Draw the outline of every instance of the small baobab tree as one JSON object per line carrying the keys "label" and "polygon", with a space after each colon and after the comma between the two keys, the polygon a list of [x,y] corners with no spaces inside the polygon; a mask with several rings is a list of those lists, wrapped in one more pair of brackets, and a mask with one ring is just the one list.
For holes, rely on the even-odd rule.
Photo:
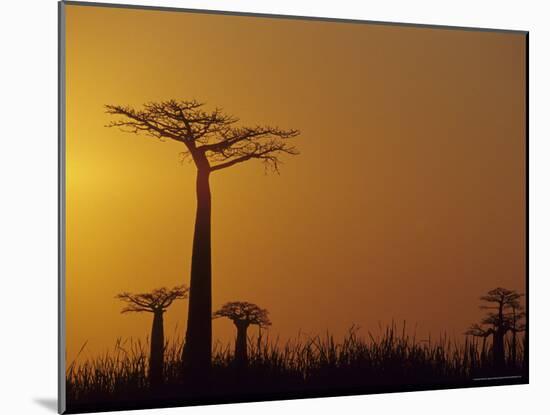
{"label": "small baobab tree", "polygon": [[126,303],[126,306],[122,309],[121,313],[136,312],[148,312],[153,313],[153,321],[150,340],[149,374],[149,380],[152,387],[160,385],[163,381],[164,359],[164,338],[163,315],[167,309],[175,300],[187,298],[189,289],[182,285],[171,289],[163,288],[156,289],[148,293],[135,294],[123,292],[114,297]]}
{"label": "small baobab tree", "polygon": [[268,316],[268,311],[248,302],[228,302],[213,314],[213,318],[225,317],[232,320],[237,329],[237,335],[235,345],[235,362],[236,366],[241,367],[246,366],[248,362],[247,343],[247,330],[250,325],[258,325],[260,329],[270,326],[271,322]]}
{"label": "small baobab tree", "polygon": [[511,310],[507,317],[509,321],[509,328],[512,334],[511,347],[511,353],[510,360],[513,365],[517,364],[517,348],[518,342],[517,338],[519,333],[526,330],[526,325],[524,321],[526,314],[522,305],[518,302],[513,302],[510,306]]}
{"label": "small baobab tree", "polygon": [[503,368],[506,362],[505,355],[505,338],[507,333],[512,331],[514,335],[521,330],[520,320],[522,316],[519,311],[521,307],[519,301],[523,295],[515,291],[499,287],[489,291],[486,295],[479,298],[486,304],[481,305],[480,308],[488,311],[485,317],[481,320],[481,324],[473,324],[465,334],[486,338],[492,336],[492,351],[493,363],[496,368]]}
{"label": "small baobab tree", "polygon": [[300,131],[293,129],[286,130],[270,126],[240,126],[238,119],[225,113],[219,108],[208,111],[204,109],[204,104],[195,100],[187,101],[168,100],[168,101],[146,103],[141,109],[117,105],[106,105],[106,112],[117,118],[107,126],[118,127],[127,132],[146,135],[162,140],[173,140],[182,144],[182,157],[192,160],[196,168],[196,192],[197,202],[191,264],[189,307],[187,326],[183,356],[184,367],[197,374],[207,372],[211,364],[212,339],[211,246],[211,204],[210,175],[248,161],[255,160],[262,162],[266,168],[278,172],[281,155],[296,155],[299,151],[288,141],[298,135]]}

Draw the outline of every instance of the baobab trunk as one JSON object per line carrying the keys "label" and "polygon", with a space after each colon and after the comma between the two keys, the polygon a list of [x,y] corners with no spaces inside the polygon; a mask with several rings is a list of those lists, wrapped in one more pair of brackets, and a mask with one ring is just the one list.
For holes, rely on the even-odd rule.
{"label": "baobab trunk", "polygon": [[528,370],[529,367],[528,362],[528,336],[524,336],[523,341],[523,370]]}
{"label": "baobab trunk", "polygon": [[212,331],[211,282],[211,198],[209,182],[210,170],[198,168],[196,186],[197,205],[192,253],[190,285],[187,329],[183,354],[183,364],[186,369],[198,375],[207,373],[211,364]]}
{"label": "baobab trunk", "polygon": [[502,329],[497,329],[493,335],[493,354],[494,366],[499,369],[503,368],[505,365],[504,339],[504,333]]}
{"label": "baobab trunk", "polygon": [[512,367],[515,367],[517,363],[517,334],[515,329],[512,334],[511,356],[511,363]]}
{"label": "baobab trunk", "polygon": [[499,305],[498,318],[499,323],[493,335],[493,354],[494,366],[499,369],[504,368],[505,364],[504,337],[506,333],[503,327],[504,321],[504,304],[502,301]]}
{"label": "baobab trunk", "polygon": [[154,312],[154,315],[151,336],[151,346],[149,362],[149,379],[151,387],[155,387],[163,383],[164,344],[163,319],[163,310],[158,310]]}
{"label": "baobab trunk", "polygon": [[247,334],[248,324],[241,322],[236,322],[235,324],[237,328],[237,336],[235,346],[235,365],[238,367],[242,367],[246,366],[248,362],[247,345]]}
{"label": "baobab trunk", "polygon": [[487,348],[486,344],[487,342],[487,338],[485,335],[483,338],[482,347],[481,358],[482,364],[485,364],[487,359]]}

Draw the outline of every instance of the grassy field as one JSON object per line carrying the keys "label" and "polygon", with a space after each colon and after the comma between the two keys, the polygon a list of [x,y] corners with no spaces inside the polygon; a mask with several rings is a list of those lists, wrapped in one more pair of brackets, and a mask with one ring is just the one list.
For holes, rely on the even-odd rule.
{"label": "grassy field", "polygon": [[420,389],[431,386],[440,387],[466,384],[476,378],[496,376],[519,376],[524,374],[523,359],[523,345],[518,346],[515,363],[508,358],[507,367],[497,370],[493,367],[489,341],[485,344],[476,338],[467,337],[460,343],[443,336],[435,340],[419,340],[406,334],[405,327],[398,329],[394,324],[375,336],[369,333],[363,338],[355,328],[351,328],[341,343],[337,343],[330,334],[307,338],[303,337],[284,343],[266,338],[249,342],[249,362],[246,368],[236,368],[233,363],[233,351],[230,345],[215,344],[211,374],[207,382],[199,384],[181,370],[182,341],[178,340],[166,344],[164,382],[160,388],[150,389],[147,376],[148,364],[148,341],[118,340],[113,350],[92,360],[76,361],[69,366],[66,376],[68,409],[84,410],[88,407],[108,409],[155,406],[163,402],[178,404],[206,403],[216,400],[223,401],[283,398],[287,397],[331,395],[341,393],[364,393],[394,390]]}

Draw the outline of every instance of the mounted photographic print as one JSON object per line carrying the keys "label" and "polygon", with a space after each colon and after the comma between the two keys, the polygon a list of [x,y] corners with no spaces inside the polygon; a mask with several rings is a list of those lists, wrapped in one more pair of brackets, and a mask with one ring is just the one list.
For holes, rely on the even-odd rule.
{"label": "mounted photographic print", "polygon": [[60,20],[60,204],[59,411],[71,413],[528,383],[527,264],[527,32],[70,2],[60,2]]}

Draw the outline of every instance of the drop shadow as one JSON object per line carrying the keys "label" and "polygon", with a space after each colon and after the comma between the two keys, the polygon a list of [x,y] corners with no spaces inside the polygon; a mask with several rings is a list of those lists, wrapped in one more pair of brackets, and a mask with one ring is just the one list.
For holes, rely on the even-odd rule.
{"label": "drop shadow", "polygon": [[53,398],[34,398],[34,402],[39,405],[55,413],[57,413],[57,399]]}

